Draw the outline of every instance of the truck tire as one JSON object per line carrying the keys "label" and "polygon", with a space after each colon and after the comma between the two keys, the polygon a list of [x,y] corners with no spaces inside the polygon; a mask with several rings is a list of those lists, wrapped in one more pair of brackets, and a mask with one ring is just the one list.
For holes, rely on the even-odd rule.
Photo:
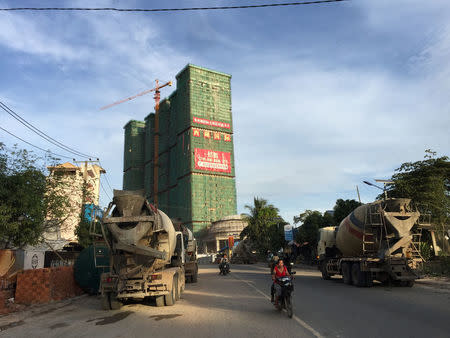
{"label": "truck tire", "polygon": [[103,311],[104,310],[111,310],[110,305],[109,297],[108,293],[104,293],[103,295],[102,293],[102,298],[101,303]]}
{"label": "truck tire", "polygon": [[361,271],[359,263],[353,263],[352,265],[351,272],[353,285],[358,286],[356,287],[361,287],[365,286],[366,282],[365,273]]}
{"label": "truck tire", "polygon": [[351,264],[352,263],[345,262],[343,263],[342,264],[342,272],[343,280],[344,284],[351,285],[352,283]]}
{"label": "truck tire", "polygon": [[175,301],[181,300],[180,299],[181,291],[181,288],[178,282],[178,276],[177,274],[175,278],[176,282],[176,287],[174,288],[175,290]]}
{"label": "truck tire", "polygon": [[112,293],[109,293],[109,299],[110,309],[113,310],[117,310],[121,308],[123,304],[117,299],[116,294]]}
{"label": "truck tire", "polygon": [[193,283],[197,283],[198,275],[198,270],[196,269],[191,277],[191,282]]}
{"label": "truck tire", "polygon": [[164,295],[165,305],[168,306],[173,306],[175,302],[175,290],[178,286],[176,285],[178,284],[177,281],[176,276],[174,276],[173,281],[172,287],[168,294]]}
{"label": "truck tire", "polygon": [[326,265],[327,267],[327,262],[325,261],[324,260],[321,264],[321,269],[320,269],[322,274],[322,278],[325,280],[329,280],[331,279],[331,275],[327,272]]}
{"label": "truck tire", "polygon": [[373,280],[372,273],[370,272],[365,272],[365,286],[368,287],[372,287],[373,285]]}
{"label": "truck tire", "polygon": [[163,307],[164,305],[164,298],[166,297],[162,296],[157,296],[156,295],[155,300],[156,307]]}

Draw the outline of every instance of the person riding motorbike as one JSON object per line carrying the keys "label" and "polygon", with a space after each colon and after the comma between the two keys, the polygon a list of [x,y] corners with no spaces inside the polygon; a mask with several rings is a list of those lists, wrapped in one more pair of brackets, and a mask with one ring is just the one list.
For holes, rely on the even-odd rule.
{"label": "person riding motorbike", "polygon": [[224,254],[220,261],[219,266],[219,270],[222,271],[222,269],[225,265],[226,264],[230,263],[229,262],[227,255],[228,254]]}
{"label": "person riding motorbike", "polygon": [[288,271],[284,263],[283,259],[279,259],[273,270],[272,274],[272,278],[273,282],[271,289],[271,302],[274,302],[275,307],[278,307],[278,302],[281,295],[281,291],[282,291],[281,287],[277,282],[277,278],[279,278],[287,276],[291,276],[291,275]]}

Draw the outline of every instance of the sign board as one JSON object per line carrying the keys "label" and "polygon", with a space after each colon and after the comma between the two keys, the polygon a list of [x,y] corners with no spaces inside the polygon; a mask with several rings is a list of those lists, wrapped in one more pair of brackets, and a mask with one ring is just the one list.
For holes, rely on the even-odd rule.
{"label": "sign board", "polygon": [[231,154],[228,152],[224,152],[205,149],[195,148],[194,151],[195,165],[195,169],[218,172],[231,173]]}
{"label": "sign board", "polygon": [[193,123],[209,126],[213,127],[217,127],[221,128],[230,129],[230,124],[228,123],[217,121],[210,120],[202,118],[199,118],[194,116],[193,119]]}
{"label": "sign board", "polygon": [[30,250],[16,250],[16,268],[26,270],[33,269],[37,269],[44,268],[45,253],[44,251]]}
{"label": "sign board", "polygon": [[289,225],[285,225],[284,228],[285,240],[288,241],[292,241],[294,239],[293,232],[293,226],[288,224]]}

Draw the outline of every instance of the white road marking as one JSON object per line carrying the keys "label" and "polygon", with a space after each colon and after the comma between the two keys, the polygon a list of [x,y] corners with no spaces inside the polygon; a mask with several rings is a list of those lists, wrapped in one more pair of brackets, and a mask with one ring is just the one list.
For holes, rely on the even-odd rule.
{"label": "white road marking", "polygon": [[[310,332],[316,337],[319,338],[323,338],[323,336],[308,324],[301,319],[295,315],[293,315],[292,319],[293,319],[304,328]],[[256,286],[249,282],[238,277],[234,274],[231,274],[233,277],[243,282],[244,282],[265,298],[270,301],[270,297],[265,293],[257,288]]]}

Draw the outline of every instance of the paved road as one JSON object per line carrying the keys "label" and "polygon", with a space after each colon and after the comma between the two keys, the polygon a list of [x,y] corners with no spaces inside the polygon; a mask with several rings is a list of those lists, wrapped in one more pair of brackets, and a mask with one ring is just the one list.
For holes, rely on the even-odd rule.
{"label": "paved road", "polygon": [[130,304],[117,311],[101,311],[99,298],[86,296],[76,299],[38,307],[26,312],[0,318],[0,336],[9,337],[171,337],[177,336],[188,337],[335,337],[448,337],[450,332],[450,292],[423,288],[388,288],[379,286],[369,289],[363,289],[347,286],[338,281],[322,281],[316,271],[300,270],[295,281],[295,316],[291,320],[285,314],[275,311],[268,299],[270,280],[267,268],[260,265],[247,266],[232,266],[232,273],[224,277],[218,275],[217,266],[205,266],[201,268],[198,284],[188,284],[181,300],[172,307],[157,308],[151,305]]}

